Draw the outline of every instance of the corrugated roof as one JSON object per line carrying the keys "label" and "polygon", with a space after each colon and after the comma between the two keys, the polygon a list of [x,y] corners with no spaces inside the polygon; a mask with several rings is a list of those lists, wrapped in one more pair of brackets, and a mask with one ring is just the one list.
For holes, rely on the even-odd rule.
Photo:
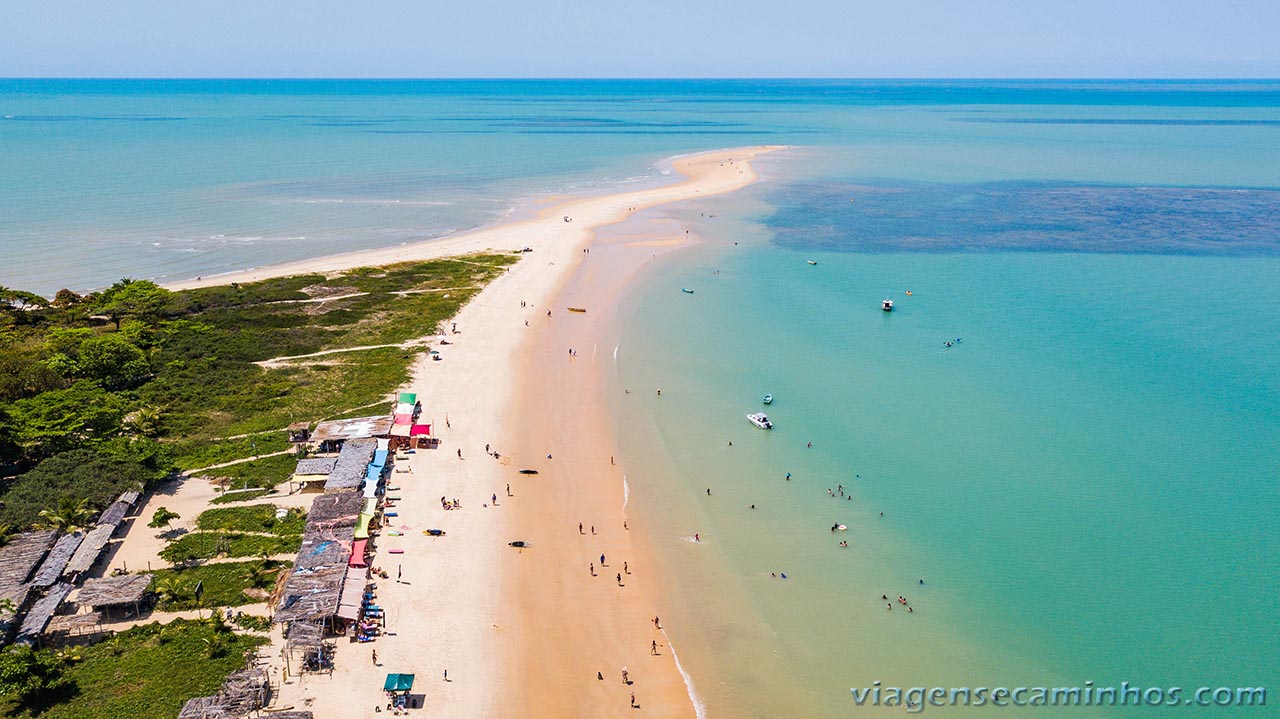
{"label": "corrugated roof", "polygon": [[310,442],[317,443],[338,440],[338,441],[382,436],[388,434],[392,425],[392,418],[386,415],[327,421],[318,423],[310,438]]}

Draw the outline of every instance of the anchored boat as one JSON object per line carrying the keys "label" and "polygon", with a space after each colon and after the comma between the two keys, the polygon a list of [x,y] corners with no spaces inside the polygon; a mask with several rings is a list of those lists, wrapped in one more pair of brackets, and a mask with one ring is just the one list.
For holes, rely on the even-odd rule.
{"label": "anchored boat", "polygon": [[882,302],[882,307],[883,311],[887,312],[891,312],[893,309],[893,304],[892,300],[886,298]]}
{"label": "anchored boat", "polygon": [[746,415],[749,422],[761,429],[772,429],[772,423],[764,413],[755,413]]}
{"label": "anchored boat", "polygon": [[773,400],[773,394],[765,394],[762,400],[764,405],[770,405]]}

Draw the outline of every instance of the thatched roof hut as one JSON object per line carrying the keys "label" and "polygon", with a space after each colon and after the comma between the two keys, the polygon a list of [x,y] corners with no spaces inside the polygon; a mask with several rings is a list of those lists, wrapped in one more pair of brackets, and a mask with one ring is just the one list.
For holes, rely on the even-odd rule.
{"label": "thatched roof hut", "polygon": [[39,530],[20,534],[14,537],[0,549],[0,591],[19,586],[27,581],[53,545],[58,533],[53,530]]}
{"label": "thatched roof hut", "polygon": [[46,589],[54,584],[62,575],[68,563],[82,542],[85,536],[84,532],[76,531],[59,537],[35,573],[30,583],[34,587],[38,589]]}
{"label": "thatched roof hut", "polygon": [[342,565],[312,569],[295,569],[286,580],[279,608],[271,620],[276,623],[303,621],[323,621],[331,618],[337,610],[346,567],[344,562]]}
{"label": "thatched roof hut", "polygon": [[17,634],[16,641],[24,643],[32,643],[40,634],[44,632],[59,607],[73,588],[70,583],[60,582],[51,587],[48,592],[36,602],[26,614]]}
{"label": "thatched roof hut", "polygon": [[75,635],[100,631],[103,618],[101,612],[91,612],[71,615],[54,615],[48,622],[44,630],[45,635],[60,634]]}
{"label": "thatched roof hut", "polygon": [[307,517],[307,526],[312,527],[331,526],[349,523],[353,528],[363,507],[364,500],[360,493],[346,491],[327,493],[316,497],[312,504]]}
{"label": "thatched roof hut", "polygon": [[324,457],[320,458],[311,458],[299,460],[294,471],[295,476],[303,475],[324,476],[331,474],[338,460],[338,457]]}
{"label": "thatched roof hut", "polygon": [[227,677],[218,696],[225,707],[235,716],[242,716],[266,706],[270,693],[270,686],[267,674],[263,669],[249,668],[232,673]]}
{"label": "thatched roof hut", "polygon": [[362,485],[367,474],[367,467],[372,460],[377,447],[377,441],[372,439],[354,439],[346,442],[341,451],[325,485],[325,492],[344,489],[355,489]]}
{"label": "thatched roof hut", "polygon": [[323,645],[324,630],[321,624],[302,621],[296,621],[291,623],[285,633],[286,646],[290,652],[300,650],[306,652],[318,651]]}
{"label": "thatched roof hut", "polygon": [[313,719],[313,713],[309,711],[286,711],[284,712],[276,712],[271,714],[272,719]]}
{"label": "thatched roof hut", "polygon": [[91,569],[98,560],[103,550],[111,539],[116,527],[110,524],[97,526],[86,535],[66,565],[63,575],[72,578]]}
{"label": "thatched roof hut", "polygon": [[179,712],[178,719],[236,719],[221,702],[220,697],[216,696],[199,697],[193,698],[187,701]]}
{"label": "thatched roof hut", "polygon": [[123,575],[87,580],[79,592],[76,599],[78,605],[96,609],[123,606],[131,606],[138,610],[147,595],[154,575],[150,574]]}

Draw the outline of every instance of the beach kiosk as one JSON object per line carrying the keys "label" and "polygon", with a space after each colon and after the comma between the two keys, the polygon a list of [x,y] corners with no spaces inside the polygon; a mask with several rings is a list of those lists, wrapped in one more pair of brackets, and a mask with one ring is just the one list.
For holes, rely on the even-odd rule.
{"label": "beach kiosk", "polygon": [[389,673],[384,683],[384,690],[387,694],[389,701],[388,710],[402,710],[410,708],[410,692],[413,686],[415,675],[402,673]]}

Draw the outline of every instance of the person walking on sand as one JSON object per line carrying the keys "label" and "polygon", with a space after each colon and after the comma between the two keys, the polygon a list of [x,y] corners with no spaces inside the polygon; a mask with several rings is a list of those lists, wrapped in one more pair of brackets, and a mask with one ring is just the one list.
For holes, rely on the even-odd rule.
{"label": "person walking on sand", "polygon": [[592,536],[593,535],[596,535],[596,531],[593,524],[590,528]]}
{"label": "person walking on sand", "polygon": [[462,457],[461,449],[459,447],[457,450],[457,456],[460,460]]}
{"label": "person walking on sand", "polygon": [[622,577],[621,573],[617,573],[617,582],[619,586],[623,586],[622,583]]}
{"label": "person walking on sand", "polygon": [[372,662],[375,667],[379,666],[377,654],[376,649],[372,651]]}
{"label": "person walking on sand", "polygon": [[594,562],[591,562],[589,566],[590,570],[591,576],[596,576],[596,574],[594,570]]}
{"label": "person walking on sand", "polygon": [[651,640],[651,655],[655,656],[658,655],[658,645],[656,640]]}
{"label": "person walking on sand", "polygon": [[579,522],[578,527],[580,535],[585,534],[583,528],[583,523]]}
{"label": "person walking on sand", "polygon": [[624,573],[629,575],[630,574],[627,561],[624,561]]}
{"label": "person walking on sand", "polygon": [[631,682],[629,678],[629,673],[626,667],[624,667],[621,672],[622,680],[625,685],[631,685]]}
{"label": "person walking on sand", "polygon": [[600,556],[600,563],[602,567],[607,566],[605,559],[606,559],[604,554],[602,553]]}
{"label": "person walking on sand", "polygon": [[636,701],[635,693],[631,691],[630,698],[631,707],[635,708],[638,707]]}

